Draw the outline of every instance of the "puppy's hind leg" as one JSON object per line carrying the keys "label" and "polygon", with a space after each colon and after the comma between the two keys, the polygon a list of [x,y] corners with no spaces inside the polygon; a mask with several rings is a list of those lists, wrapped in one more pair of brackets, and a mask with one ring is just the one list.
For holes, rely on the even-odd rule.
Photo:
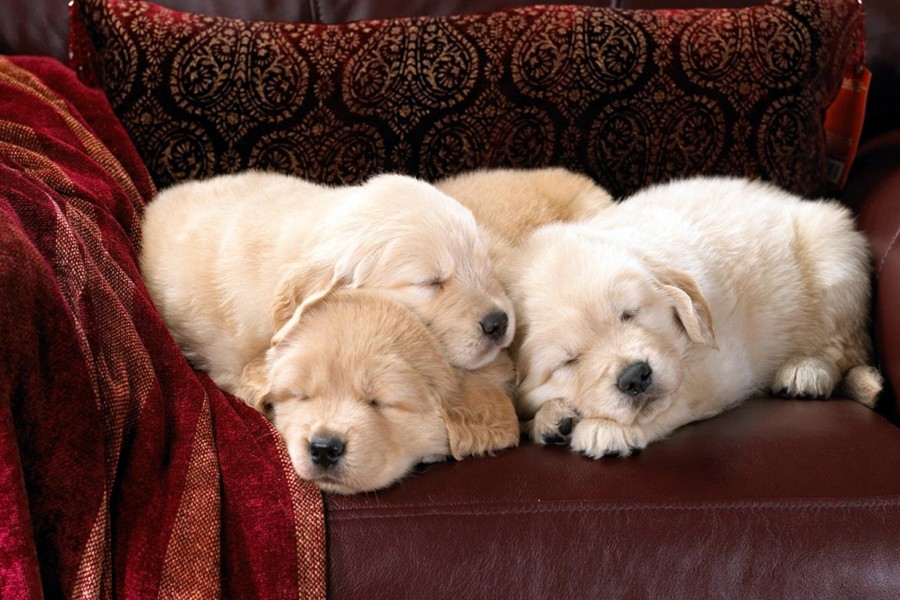
{"label": "puppy's hind leg", "polygon": [[830,396],[839,380],[840,374],[836,365],[827,359],[817,357],[800,356],[789,359],[777,372],[772,387],[772,392],[777,395],[794,398],[814,398],[821,399]]}
{"label": "puppy's hind leg", "polygon": [[883,377],[875,367],[867,365],[858,365],[848,370],[841,381],[840,388],[841,393],[854,400],[868,407],[873,408],[883,387]]}
{"label": "puppy's hind leg", "polygon": [[[799,278],[803,281],[804,290],[802,332],[797,338],[796,352],[776,373],[771,389],[777,394],[802,398],[824,398],[830,396],[845,374],[854,366],[868,364],[871,344],[867,332],[870,291],[870,259],[865,237],[855,229],[851,214],[847,209],[832,202],[809,202],[802,205],[792,222],[795,235],[792,243]],[[850,376],[849,385],[862,388],[872,388],[873,378],[860,377],[860,372]],[[863,403],[872,402],[871,391],[859,389]]]}
{"label": "puppy's hind leg", "polygon": [[830,396],[837,385],[839,393],[870,408],[874,406],[883,387],[883,378],[876,368],[868,365],[858,365],[851,368],[841,378],[838,386],[838,377],[833,374],[837,372],[837,367],[820,358],[794,358],[779,371],[771,390],[777,395],[796,398],[814,398],[821,399]]}
{"label": "puppy's hind leg", "polygon": [[526,424],[526,429],[531,439],[539,444],[549,445],[554,444],[568,444],[574,427],[580,417],[565,399],[557,398],[544,403],[538,410],[532,420]]}

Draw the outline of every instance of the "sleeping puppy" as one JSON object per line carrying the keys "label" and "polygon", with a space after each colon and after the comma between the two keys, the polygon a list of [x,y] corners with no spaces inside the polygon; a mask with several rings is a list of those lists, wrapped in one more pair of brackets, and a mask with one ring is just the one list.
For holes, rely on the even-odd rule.
{"label": "sleeping puppy", "polygon": [[531,169],[488,169],[472,171],[436,181],[435,186],[471,210],[487,238],[492,258],[496,261],[507,254],[511,247],[540,226],[556,222],[570,222],[586,220],[613,202],[610,194],[587,176],[558,167]]}
{"label": "sleeping puppy", "polygon": [[529,432],[538,443],[559,443],[569,439],[572,448],[593,457],[632,453],[688,422],[709,417],[736,405],[751,394],[772,392],[790,397],[825,398],[840,384],[843,394],[872,407],[881,388],[882,378],[870,364],[870,342],[867,329],[870,287],[869,254],[864,236],[855,230],[850,212],[836,202],[802,200],[767,184],[728,178],[695,178],[647,188],[580,225],[551,225],[534,232],[503,264],[519,320],[519,336],[512,347],[521,381],[516,406],[521,418],[533,419]]}
{"label": "sleeping puppy", "polygon": [[399,175],[381,175],[359,186],[327,187],[284,175],[253,171],[180,184],[163,191],[149,204],[144,215],[141,266],[151,296],[184,353],[196,368],[206,370],[220,387],[233,393],[245,365],[267,348],[275,331],[271,316],[274,297],[293,303],[311,302],[337,288],[364,288],[376,290],[406,305],[426,323],[452,365],[474,370],[493,361],[512,339],[515,323],[510,302],[495,276],[487,249],[470,211],[425,182]]}
{"label": "sleeping puppy", "polygon": [[236,389],[237,395],[266,414],[284,438],[293,464],[300,477],[313,482],[326,492],[346,494],[382,489],[401,478],[417,463],[441,460],[449,454],[456,458],[487,453],[518,444],[519,426],[510,394],[514,379],[513,365],[506,352],[476,372],[452,367],[443,357],[438,343],[421,322],[406,306],[375,292],[347,288],[301,304],[280,304],[275,319],[281,323],[270,348],[246,367]]}

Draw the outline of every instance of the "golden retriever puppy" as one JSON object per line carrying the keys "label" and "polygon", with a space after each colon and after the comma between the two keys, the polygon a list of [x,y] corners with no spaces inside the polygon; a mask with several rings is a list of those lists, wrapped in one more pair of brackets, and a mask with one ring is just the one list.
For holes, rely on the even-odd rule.
{"label": "golden retriever puppy", "polygon": [[292,304],[312,301],[339,287],[375,289],[409,307],[429,326],[452,365],[473,370],[493,361],[512,339],[515,323],[510,301],[495,276],[487,249],[470,211],[426,182],[399,175],[381,175],[357,186],[326,187],[285,175],[252,171],[179,184],[161,192],[148,206],[143,221],[141,266],[149,292],[183,352],[197,368],[208,371],[220,388],[233,392],[245,365],[269,346],[275,331],[271,310],[275,297]]}
{"label": "golden retriever puppy", "polygon": [[628,455],[689,422],[709,417],[736,405],[751,394],[771,392],[791,397],[827,398],[841,382],[846,395],[872,407],[881,388],[882,378],[870,364],[870,343],[867,330],[870,289],[870,260],[865,238],[855,230],[850,212],[836,202],[806,201],[764,183],[728,178],[696,178],[650,187],[609,208],[586,224],[545,226],[524,241],[503,265],[519,320],[519,335],[512,348],[521,380],[516,404],[520,417],[533,420],[528,430],[538,443],[561,443],[570,438],[571,447],[589,456]]}
{"label": "golden retriever puppy", "polygon": [[471,210],[477,222],[485,231],[492,257],[496,260],[505,255],[513,245],[540,226],[556,222],[584,221],[612,203],[611,195],[587,176],[559,167],[547,167],[534,169],[486,169],[467,172],[436,181],[435,186]]}
{"label": "golden retriever puppy", "polygon": [[448,453],[456,458],[487,453],[519,443],[519,426],[510,394],[514,381],[514,369],[506,351],[476,372],[452,367],[443,356],[440,346],[418,318],[403,305],[376,292],[346,288],[301,304],[293,303],[293,311],[303,315],[286,314],[270,348],[245,368],[235,392],[266,415],[285,439],[289,455],[298,474],[328,492],[347,494],[384,488],[404,476],[416,463],[442,460]]}

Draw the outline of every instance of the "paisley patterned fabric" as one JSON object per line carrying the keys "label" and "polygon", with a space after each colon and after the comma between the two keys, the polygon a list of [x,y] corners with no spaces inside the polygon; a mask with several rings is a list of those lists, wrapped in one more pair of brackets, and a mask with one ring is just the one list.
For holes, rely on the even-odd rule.
{"label": "paisley patterned fabric", "polygon": [[324,183],[353,183],[381,171],[403,172],[430,179],[477,167],[562,165],[586,173],[617,194],[626,194],[645,184],[686,174],[709,173],[763,177],[802,194],[820,192],[825,182],[822,113],[834,95],[848,66],[861,64],[862,9],[856,0],[778,0],[752,8],[703,10],[624,10],[576,6],[535,6],[477,15],[364,21],[340,25],[240,21],[174,11],[136,0],[78,0],[73,9],[72,62],[84,79],[102,86],[158,185],[252,167],[292,173]]}

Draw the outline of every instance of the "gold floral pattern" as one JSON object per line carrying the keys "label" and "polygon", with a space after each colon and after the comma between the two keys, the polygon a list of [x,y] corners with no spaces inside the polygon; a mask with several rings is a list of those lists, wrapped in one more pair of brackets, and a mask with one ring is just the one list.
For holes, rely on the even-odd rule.
{"label": "gold floral pattern", "polygon": [[216,111],[229,127],[221,131],[226,138],[237,139],[242,138],[263,114],[270,123],[278,123],[287,119],[302,106],[297,101],[304,97],[309,83],[309,69],[303,54],[292,51],[272,25],[258,25],[243,27],[239,22],[229,21],[189,38],[173,55],[167,88],[172,94],[175,106],[185,112],[202,118],[211,111]]}
{"label": "gold floral pattern", "polygon": [[517,87],[533,98],[543,98],[553,102],[571,118],[585,111],[586,106],[597,98],[596,90],[602,90],[607,94],[621,93],[634,85],[646,70],[648,59],[646,33],[621,11],[593,9],[585,11],[548,11],[538,17],[528,28],[512,49],[511,60],[511,73]]}
{"label": "gold floral pattern", "polygon": [[626,194],[647,183],[695,173],[747,175],[768,179],[800,193],[818,193],[825,187],[823,113],[848,67],[861,63],[861,10],[856,0],[777,0],[751,8],[702,10],[623,10],[576,6],[534,6],[477,15],[364,21],[340,25],[238,21],[169,10],[137,0],[77,0],[73,15],[73,63],[85,79],[103,86],[159,185],[248,168],[274,169],[327,183],[352,183],[382,171],[406,172],[430,179],[477,167],[562,165],[588,174],[617,194]]}

